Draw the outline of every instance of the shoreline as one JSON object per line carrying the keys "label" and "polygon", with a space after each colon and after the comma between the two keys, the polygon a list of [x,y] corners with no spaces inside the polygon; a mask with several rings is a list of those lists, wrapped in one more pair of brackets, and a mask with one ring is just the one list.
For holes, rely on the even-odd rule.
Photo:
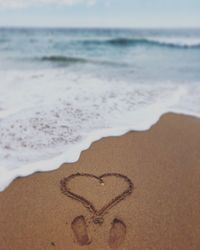
{"label": "shoreline", "polygon": [[[195,117],[169,113],[162,116],[159,121],[146,131],[133,131],[121,136],[104,138],[92,144],[89,149],[83,151],[78,162],[65,164],[58,169],[47,172],[39,172],[26,177],[15,179],[0,195],[0,239],[2,243],[2,250],[13,249],[42,249],[86,249],[110,249],[109,233],[114,218],[122,221],[126,227],[125,239],[119,249],[144,249],[148,248],[159,249],[198,249],[200,246],[199,233],[200,216],[198,212],[200,205],[199,197],[200,187],[200,136],[200,119]],[[119,173],[125,175],[133,181],[134,187],[133,193],[108,211],[104,218],[104,224],[95,226],[91,221],[91,216],[89,212],[82,204],[63,195],[60,189],[60,181],[65,177],[78,172],[93,174],[97,176],[107,173]],[[74,180],[71,187],[83,196],[89,197],[99,208],[114,197],[125,188],[126,184],[112,177],[106,185],[105,190],[96,185],[93,180],[84,179]],[[86,219],[87,228],[90,235],[90,243],[84,247],[80,246],[74,236],[71,224],[75,217],[82,214]]]}
{"label": "shoreline", "polygon": [[[76,145],[71,147],[67,152],[55,157],[51,159],[38,161],[39,162],[34,162],[20,167],[10,173],[3,166],[0,172],[1,176],[6,176],[3,182],[7,184],[0,185],[0,193],[7,189],[12,182],[16,179],[20,178],[24,178],[28,176],[33,175],[36,173],[42,173],[54,171],[60,168],[64,164],[72,164],[78,162],[80,158],[82,153],[90,149],[94,143],[107,138],[112,138],[124,136],[130,133],[134,133],[145,132],[150,131],[164,116],[173,115],[178,116],[189,117],[197,119],[200,119],[200,117],[191,114],[189,115],[173,112],[168,112],[159,116],[153,123],[153,124],[144,129],[139,130],[135,130],[126,128],[119,129],[111,129],[101,130],[101,132],[97,131],[93,133],[91,133],[88,137],[84,139],[84,143],[82,142]],[[41,169],[41,165],[44,165],[43,169]]]}

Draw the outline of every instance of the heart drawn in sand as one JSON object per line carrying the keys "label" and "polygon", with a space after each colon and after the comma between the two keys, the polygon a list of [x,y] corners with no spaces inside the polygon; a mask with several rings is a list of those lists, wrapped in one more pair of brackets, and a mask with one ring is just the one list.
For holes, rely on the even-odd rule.
{"label": "heart drawn in sand", "polygon": [[[132,193],[134,187],[132,182],[128,177],[118,173],[106,173],[100,176],[96,176],[91,174],[83,173],[76,173],[62,179],[60,183],[61,185],[61,191],[67,196],[82,203],[93,215],[93,221],[95,224],[99,224],[103,223],[103,217],[108,210],[109,210],[123,200],[129,195]],[[127,189],[126,189],[121,193],[115,197],[111,199],[111,201],[104,205],[101,209],[97,210],[91,201],[90,201],[84,197],[71,191],[68,186],[69,182],[73,179],[77,177],[82,177],[80,176],[84,177],[93,178],[99,181],[100,185],[104,183],[104,179],[108,177],[113,177],[123,179],[128,185]]]}

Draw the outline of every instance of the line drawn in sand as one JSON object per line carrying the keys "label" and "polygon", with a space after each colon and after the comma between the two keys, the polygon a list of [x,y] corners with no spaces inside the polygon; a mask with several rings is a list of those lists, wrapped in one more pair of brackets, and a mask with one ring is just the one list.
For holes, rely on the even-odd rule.
{"label": "line drawn in sand", "polygon": [[[92,219],[93,223],[101,225],[104,221],[104,217],[107,212],[116,205],[123,200],[133,192],[134,186],[131,180],[127,176],[117,173],[106,173],[100,176],[95,175],[86,173],[76,173],[64,178],[60,182],[60,188],[63,194],[77,201],[82,203],[92,215]],[[101,185],[104,184],[104,179],[108,177],[114,177],[119,178],[124,180],[128,185],[127,189],[117,196],[112,199],[111,201],[106,204],[99,210],[96,209],[92,202],[91,202],[84,197],[71,191],[68,186],[69,182],[76,177],[85,177],[97,179]],[[119,247],[123,242],[125,238],[126,232],[126,226],[124,222],[116,218],[112,221],[112,225],[109,234],[109,238],[108,242],[110,247],[114,249]],[[82,246],[90,244],[91,240],[89,238],[87,230],[87,226],[85,218],[82,215],[75,218],[71,224],[72,231],[73,231],[78,243]]]}

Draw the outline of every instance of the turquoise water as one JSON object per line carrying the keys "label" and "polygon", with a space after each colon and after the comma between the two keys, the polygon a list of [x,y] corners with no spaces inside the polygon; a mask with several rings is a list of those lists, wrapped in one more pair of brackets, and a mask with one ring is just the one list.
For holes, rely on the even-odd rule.
{"label": "turquoise water", "polygon": [[117,29],[0,29],[0,58],[6,62],[1,65],[4,68],[14,67],[13,68],[38,68],[62,67],[66,69],[70,67],[70,70],[79,70],[91,72],[91,70],[98,75],[103,74],[107,77],[121,78],[121,74],[129,80],[151,80],[155,81],[159,80],[194,81],[200,79],[200,29],[163,30]]}

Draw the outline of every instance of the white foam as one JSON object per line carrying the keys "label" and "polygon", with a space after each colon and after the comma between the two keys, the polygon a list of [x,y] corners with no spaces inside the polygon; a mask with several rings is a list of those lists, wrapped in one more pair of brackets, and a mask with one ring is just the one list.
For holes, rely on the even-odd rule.
{"label": "white foam", "polygon": [[200,46],[200,38],[188,37],[166,37],[162,36],[164,37],[149,37],[148,41],[149,40],[152,41],[157,42],[168,45],[168,44],[171,45],[194,47],[195,46]]}
{"label": "white foam", "polygon": [[[130,130],[145,130],[151,127],[159,118],[164,113],[171,111],[200,114],[200,109],[196,108],[200,95],[200,89],[197,84],[184,85],[180,85],[173,83],[154,84],[154,83],[145,84],[120,82],[106,82],[88,75],[68,73],[61,69],[52,70],[30,71],[0,71],[0,77],[1,81],[0,88],[1,95],[0,102],[0,190],[3,190],[12,180],[18,176],[25,176],[38,171],[45,171],[55,169],[65,162],[72,162],[77,161],[82,150],[86,149],[95,141],[103,137],[110,136],[121,135]],[[192,90],[194,86],[196,87],[195,95]]]}

